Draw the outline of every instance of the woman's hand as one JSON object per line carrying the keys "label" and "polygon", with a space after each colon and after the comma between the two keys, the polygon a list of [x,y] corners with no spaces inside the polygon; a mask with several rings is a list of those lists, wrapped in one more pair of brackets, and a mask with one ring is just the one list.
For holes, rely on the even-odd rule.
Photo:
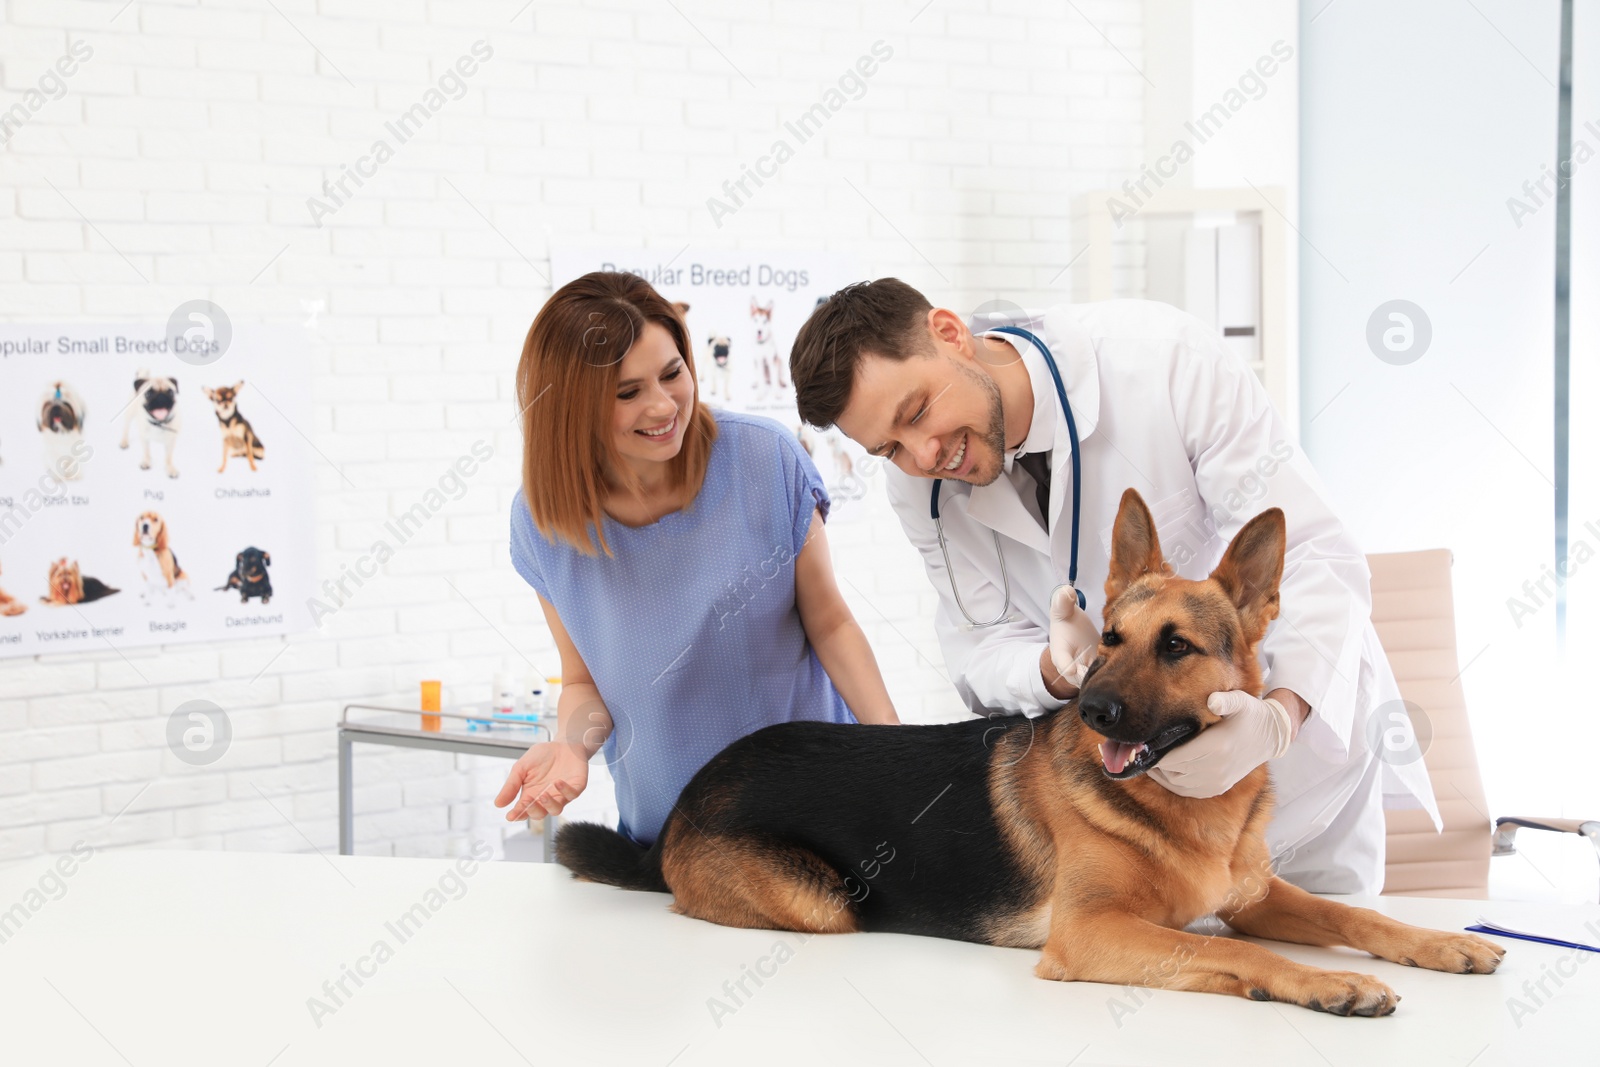
{"label": "woman's hand", "polygon": [[517,797],[506,817],[509,821],[560,814],[566,804],[578,797],[587,786],[589,756],[582,745],[559,742],[534,743],[514,764],[503,787],[494,802],[496,807],[503,807]]}

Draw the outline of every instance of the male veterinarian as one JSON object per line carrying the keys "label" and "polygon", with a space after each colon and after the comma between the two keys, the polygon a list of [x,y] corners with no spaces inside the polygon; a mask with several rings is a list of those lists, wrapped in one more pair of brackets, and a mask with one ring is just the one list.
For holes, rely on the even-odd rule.
{"label": "male veterinarian", "polygon": [[[1024,713],[1057,709],[1072,695],[1097,645],[1113,523],[1123,490],[1134,486],[1150,504],[1164,554],[1179,576],[1204,579],[1242,524],[1269,506],[1283,509],[1289,531],[1279,614],[1262,645],[1266,693],[1215,693],[1207,704],[1223,721],[1166,753],[1149,774],[1169,790],[1190,797],[1216,796],[1268,760],[1278,801],[1267,836],[1281,876],[1312,891],[1377,893],[1384,882],[1384,806],[1422,806],[1439,818],[1422,760],[1380,756],[1383,730],[1394,730],[1399,692],[1370,620],[1370,576],[1361,552],[1324,500],[1320,483],[1250,368],[1197,319],[1166,305],[1141,300],[1058,306],[1038,315],[985,313],[972,324],[894,278],[848,286],[818,306],[793,343],[791,363],[801,418],[817,426],[835,425],[873,455],[888,459],[889,498],[941,598],[935,624],[951,676],[972,710]],[[1081,611],[1069,587],[1076,525],[1076,588],[1087,600]],[[1074,487],[1073,435],[1082,479]]]}

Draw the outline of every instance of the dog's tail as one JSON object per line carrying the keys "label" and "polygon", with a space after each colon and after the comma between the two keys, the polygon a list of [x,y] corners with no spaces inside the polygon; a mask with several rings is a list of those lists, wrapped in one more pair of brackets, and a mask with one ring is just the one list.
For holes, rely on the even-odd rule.
{"label": "dog's tail", "polygon": [[572,823],[560,829],[555,846],[557,860],[573,872],[574,877],[632,890],[670,892],[662,874],[660,860],[661,838],[646,851],[615,830],[595,823]]}

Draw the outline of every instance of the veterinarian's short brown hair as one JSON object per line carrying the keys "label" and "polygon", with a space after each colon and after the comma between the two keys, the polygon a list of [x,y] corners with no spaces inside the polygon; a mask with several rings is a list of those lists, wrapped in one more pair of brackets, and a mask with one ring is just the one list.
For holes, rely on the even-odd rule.
{"label": "veterinarian's short brown hair", "polygon": [[[585,555],[611,554],[603,534],[604,463],[626,478],[629,471],[613,452],[611,428],[620,363],[649,322],[667,329],[684,361],[691,382],[696,380],[692,349],[682,317],[647,281],[626,272],[591,272],[559,288],[538,312],[527,336],[517,372],[517,398],[524,433],[523,492],[534,523],[543,535],[567,541]],[[688,486],[690,498],[697,495],[703,482],[717,428],[714,417],[697,393],[678,455],[669,461],[672,486]]]}
{"label": "veterinarian's short brown hair", "polygon": [[858,366],[863,355],[883,356],[896,362],[933,352],[927,317],[933,306],[920,291],[893,277],[852,284],[836,292],[814,310],[797,335],[791,350],[791,374],[796,390],[799,417],[807,423],[822,428],[832,426],[849,403]]}

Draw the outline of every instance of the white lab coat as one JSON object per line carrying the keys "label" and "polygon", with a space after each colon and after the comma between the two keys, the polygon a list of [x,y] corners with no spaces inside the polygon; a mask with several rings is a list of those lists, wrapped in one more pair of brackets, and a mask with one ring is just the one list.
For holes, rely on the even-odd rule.
{"label": "white lab coat", "polygon": [[[1288,754],[1269,765],[1278,799],[1267,842],[1284,867],[1316,872],[1356,870],[1355,876],[1312,875],[1310,889],[1376,892],[1381,884],[1384,829],[1376,791],[1388,807],[1424,807],[1440,823],[1423,762],[1380,761],[1370,738],[1372,713],[1400,695],[1371,623],[1370,575],[1363,554],[1325,502],[1321,483],[1253,373],[1204,323],[1166,304],[1125,300],[1057,307],[1016,318],[970,324],[977,333],[1007,321],[1036,333],[1049,346],[1062,376],[1080,437],[1082,488],[1078,581],[1097,626],[1101,621],[1112,528],[1123,491],[1134,486],[1149,505],[1165,555],[1182,577],[1203,578],[1219,560],[1228,542],[1249,518],[1273,505],[1282,508],[1288,525],[1280,613],[1262,644],[1266,689],[1285,687],[1302,696],[1313,710]],[[967,609],[979,621],[996,617],[1003,601],[993,530],[1005,553],[1014,621],[978,630],[969,626],[955,603],[928,506],[932,481],[888,469],[889,497],[941,600],[934,623],[952,680],[972,710],[1029,713],[1061,706],[1044,687],[1038,664],[1047,641],[1049,597],[1067,578],[1070,553],[1071,471],[1066,420],[1041,354],[1027,340],[994,333],[1017,345],[1034,386],[1035,417],[1020,452],[1051,448],[1050,534],[1025,507],[1008,473],[982,488],[946,480],[939,499],[945,535]]]}

